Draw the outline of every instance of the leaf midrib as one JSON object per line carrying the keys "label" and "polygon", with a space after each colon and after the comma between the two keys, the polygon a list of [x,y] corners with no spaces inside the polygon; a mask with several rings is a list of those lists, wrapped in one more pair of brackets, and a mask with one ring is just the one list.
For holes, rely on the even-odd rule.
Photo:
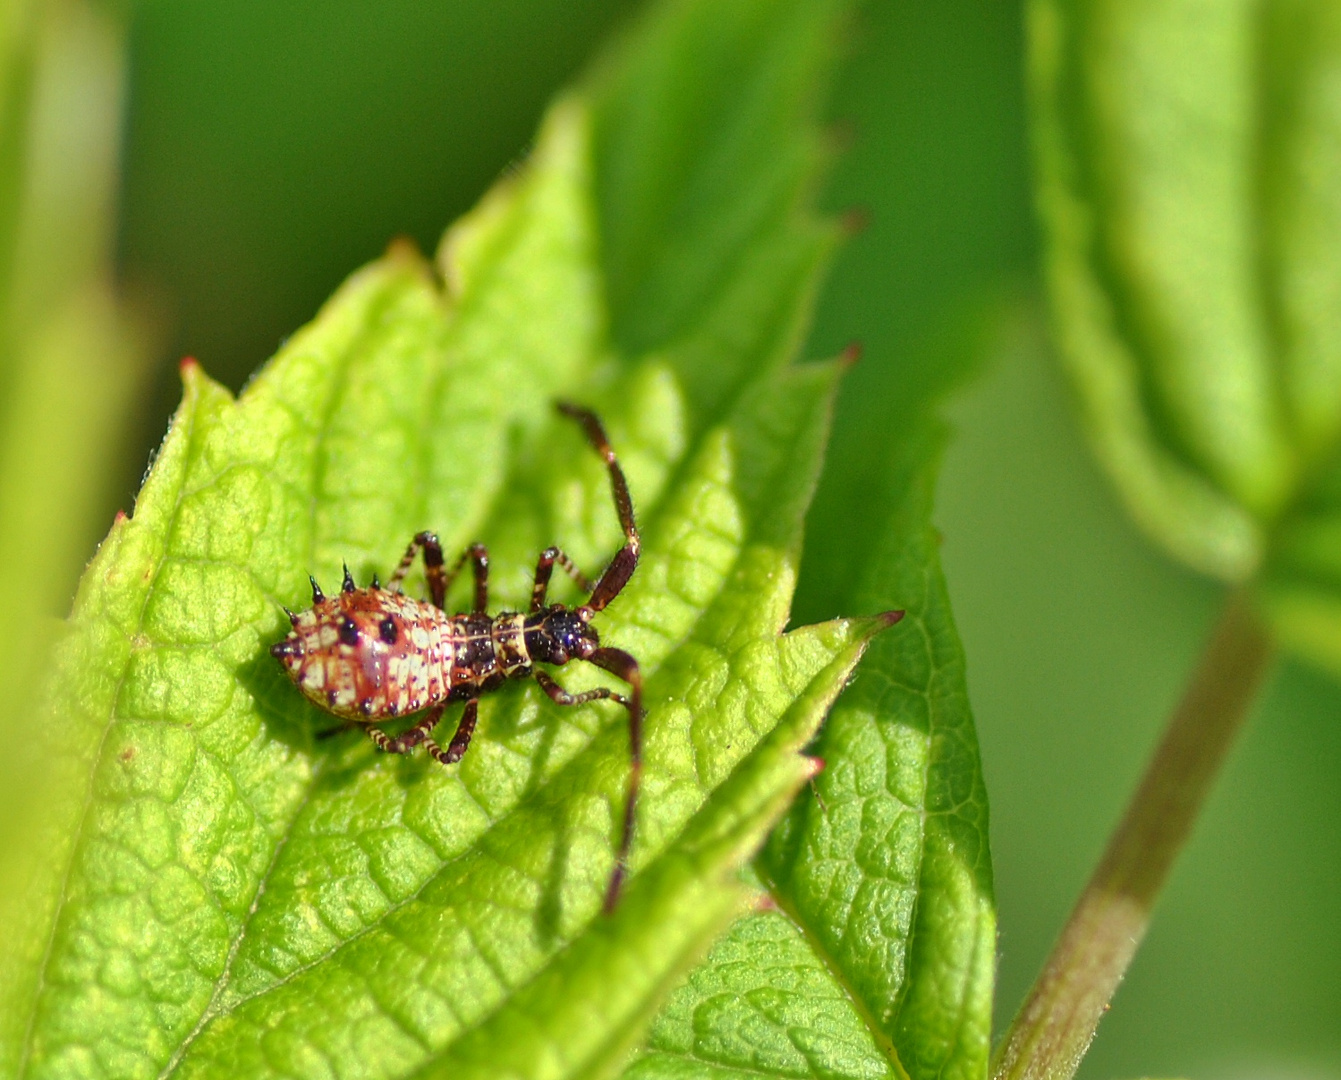
{"label": "leaf midrib", "polygon": [[158,1074],[157,1080],[165,1080],[172,1075],[191,1046],[207,1026],[221,1013],[220,1002],[231,980],[232,968],[275,869],[292,833],[292,827],[310,801],[325,770],[327,758],[323,758],[314,765],[311,781],[289,824],[276,843],[272,856],[253,896],[247,912],[230,946],[223,970],[216,981],[211,998],[192,1029],[183,1039]]}
{"label": "leaf midrib", "polygon": [[856,992],[839,964],[798,915],[789,898],[767,872],[761,861],[756,860],[755,868],[779,910],[802,936],[814,954],[849,1001],[879,1049],[901,1080],[912,1080],[899,1059],[897,1050],[892,1041],[876,1022],[864,998]]}

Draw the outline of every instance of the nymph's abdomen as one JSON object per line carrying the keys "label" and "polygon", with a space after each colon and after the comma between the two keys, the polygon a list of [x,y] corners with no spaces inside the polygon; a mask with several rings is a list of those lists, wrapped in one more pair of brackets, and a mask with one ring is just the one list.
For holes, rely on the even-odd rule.
{"label": "nymph's abdomen", "polygon": [[374,587],[342,592],[314,603],[312,608],[293,617],[293,634],[275,651],[304,695],[336,716],[361,721],[379,720],[415,712],[446,700],[451,688],[454,659],[452,620],[432,605],[389,590]]}

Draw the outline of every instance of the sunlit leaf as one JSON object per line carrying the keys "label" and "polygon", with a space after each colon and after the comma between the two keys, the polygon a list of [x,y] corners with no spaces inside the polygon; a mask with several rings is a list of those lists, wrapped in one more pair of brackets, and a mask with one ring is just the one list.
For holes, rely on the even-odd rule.
{"label": "sunlit leaf", "polygon": [[[608,103],[680,47],[686,27],[711,25],[708,5],[676,4],[652,18],[592,89],[553,108],[532,161],[446,237],[440,261],[445,288],[414,252],[398,248],[356,275],[235,400],[188,362],[185,399],[131,517],[119,520],[86,574],[50,683],[43,868],[5,945],[0,1061],[16,1076],[456,1075],[590,1075],[616,1068],[660,999],[741,903],[731,870],[749,856],[810,768],[799,755],[881,619],[840,621],[785,633],[805,511],[819,466],[837,368],[789,366],[830,229],[804,219],[796,195],[815,158],[805,119],[832,40],[833,4],[758,4],[721,71],[754,85],[791,165],[778,188],[771,158],[756,180],[726,187],[695,228],[716,268],[680,306],[674,328],[637,346],[606,336],[628,307],[607,307],[598,236],[601,149],[630,127]],[[330,719],[303,702],[266,652],[286,626],[280,605],[302,606],[308,571],[333,585],[345,560],[360,578],[390,569],[411,533],[430,524],[454,548],[478,537],[491,545],[494,606],[524,605],[535,552],[556,538],[586,567],[609,557],[619,538],[602,465],[550,403],[564,395],[599,408],[627,469],[646,542],[643,566],[598,624],[606,639],[636,654],[648,675],[647,766],[628,896],[612,919],[598,914],[628,771],[627,734],[614,705],[560,710],[528,683],[486,697],[476,742],[459,768],[379,754],[357,734],[316,743]],[[684,141],[702,157],[721,110],[671,111],[623,147],[630,161]],[[662,264],[673,228],[644,237],[643,266]],[[577,689],[599,677],[573,667],[560,678]]]}
{"label": "sunlit leaf", "polygon": [[890,441],[900,447],[869,510],[871,525],[850,601],[859,606],[897,603],[907,611],[897,628],[875,640],[850,687],[831,713],[814,747],[827,766],[779,827],[758,863],[780,910],[743,917],[656,1022],[647,1050],[626,1075],[630,1078],[770,1075],[804,1077],[982,1077],[989,1057],[996,928],[987,829],[987,805],[964,678],[963,654],[951,619],[929,514],[941,436],[926,422]]}
{"label": "sunlit leaf", "polygon": [[707,959],[674,994],[652,1028],[646,1050],[625,1073],[626,1080],[709,1076],[719,1080],[738,1077],[777,1076],[840,1080],[878,1080],[900,1076],[864,1018],[795,925],[779,912],[764,912],[741,918],[712,950]]}

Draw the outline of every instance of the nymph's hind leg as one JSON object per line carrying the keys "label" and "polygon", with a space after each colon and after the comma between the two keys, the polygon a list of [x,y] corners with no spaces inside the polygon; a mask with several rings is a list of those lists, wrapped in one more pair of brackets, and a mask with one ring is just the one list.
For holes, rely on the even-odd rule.
{"label": "nymph's hind leg", "polygon": [[425,745],[429,754],[444,765],[456,764],[464,755],[470,744],[477,723],[478,699],[471,699],[466,702],[462,717],[455,734],[445,751],[431,738],[425,738]]}
{"label": "nymph's hind leg", "polygon": [[429,710],[420,721],[393,740],[393,752],[400,753],[406,753],[425,740],[440,721],[446,705],[438,705]]}
{"label": "nymph's hind leg", "polygon": [[445,706],[439,705],[430,709],[416,725],[398,736],[390,736],[379,728],[371,725],[366,728],[368,736],[378,749],[389,753],[404,754],[409,752],[416,746],[428,738],[429,733],[440,720]]}
{"label": "nymph's hind leg", "polygon": [[580,423],[589,442],[606,463],[618,518],[626,539],[625,543],[597,582],[585,607],[592,612],[601,611],[616,597],[627,583],[638,563],[641,544],[626,480],[600,420],[589,410],[573,404],[561,402],[556,405],[559,411]]}

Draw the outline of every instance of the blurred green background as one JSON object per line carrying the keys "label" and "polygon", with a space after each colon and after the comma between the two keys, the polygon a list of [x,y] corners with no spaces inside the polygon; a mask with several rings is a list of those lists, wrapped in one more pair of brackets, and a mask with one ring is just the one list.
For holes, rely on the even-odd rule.
{"label": "blurred green background", "polygon": [[[808,356],[828,355],[855,337],[867,351],[844,388],[827,475],[815,507],[797,616],[824,617],[828,583],[841,574],[841,536],[861,528],[861,489],[878,471],[866,450],[879,426],[896,423],[911,397],[945,392],[956,432],[947,451],[938,512],[946,570],[965,646],[991,801],[1000,921],[999,1025],[1009,1020],[1083,883],[1198,652],[1219,600],[1216,588],[1164,560],[1128,523],[1081,442],[1043,333],[1029,195],[1019,7],[987,0],[871,2],[857,25],[830,112],[846,149],[822,198],[831,209],[864,208],[871,223],[841,254],[821,300]],[[121,284],[162,329],[152,371],[86,546],[90,551],[117,508],[127,508],[177,395],[176,358],[189,353],[235,389],[353,268],[405,233],[425,247],[524,151],[543,104],[635,6],[626,0],[386,0],[376,5],[286,0],[152,0],[135,8],[129,31],[129,92],[117,260]],[[1084,1077],[1341,1077],[1341,687],[1290,662],[1278,670],[1160,906],[1151,932],[1080,1075]]]}

